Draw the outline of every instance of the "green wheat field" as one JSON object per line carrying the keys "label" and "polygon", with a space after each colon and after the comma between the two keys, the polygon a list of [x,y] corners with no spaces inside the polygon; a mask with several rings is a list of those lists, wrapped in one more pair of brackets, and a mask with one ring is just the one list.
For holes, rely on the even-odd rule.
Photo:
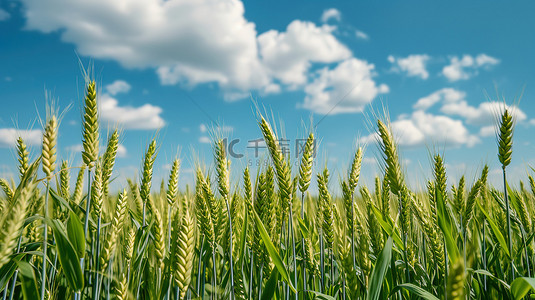
{"label": "green wheat field", "polygon": [[[152,182],[153,164],[158,158],[158,140],[151,140],[141,160],[140,180],[127,179],[128,185],[116,192],[109,188],[121,132],[104,133],[99,126],[97,88],[94,81],[87,81],[83,103],[82,161],[78,166],[57,156],[56,147],[60,116],[48,109],[40,153],[31,157],[22,137],[16,141],[18,177],[1,179],[0,220],[0,299],[329,299],[522,299],[534,296],[535,280],[535,180],[528,174],[525,183],[508,183],[506,177],[513,153],[514,118],[511,111],[502,109],[496,122],[496,157],[503,169],[503,184],[492,186],[487,183],[488,166],[473,171],[479,175],[473,183],[462,177],[457,184],[448,187],[445,163],[441,154],[432,154],[432,177],[427,180],[426,190],[411,190],[406,183],[405,172],[388,120],[374,120],[381,157],[382,176],[376,178],[373,186],[359,185],[360,169],[365,152],[359,147],[344,176],[334,179],[326,168],[313,175],[315,135],[310,132],[296,168],[277,143],[280,135],[261,114],[257,121],[269,153],[269,165],[254,171],[244,168],[238,178],[232,178],[224,137],[213,139],[213,162],[204,162],[195,169],[195,187],[179,190],[180,158],[175,159],[167,179],[159,187]],[[105,152],[99,153],[99,142],[106,135]],[[317,182],[317,190],[308,189],[312,181]],[[74,187],[70,185],[71,176],[76,178]]]}

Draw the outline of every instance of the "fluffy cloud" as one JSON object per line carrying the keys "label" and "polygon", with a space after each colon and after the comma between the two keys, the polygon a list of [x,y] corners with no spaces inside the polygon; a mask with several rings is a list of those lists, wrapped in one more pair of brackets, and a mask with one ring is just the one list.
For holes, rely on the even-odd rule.
{"label": "fluffy cloud", "polygon": [[203,136],[199,137],[199,142],[201,143],[210,144],[211,142],[210,138],[206,136]]}
{"label": "fluffy cloud", "polygon": [[390,55],[387,60],[393,64],[392,70],[399,72],[405,72],[409,76],[415,77],[419,77],[423,79],[427,79],[429,77],[429,73],[426,69],[426,64],[430,57],[424,54],[418,54],[414,55],[410,55],[404,58],[399,57],[395,57]]}
{"label": "fluffy cloud", "polygon": [[126,129],[157,129],[164,126],[165,122],[160,115],[164,111],[160,107],[149,104],[145,104],[139,107],[127,106],[120,106],[119,101],[108,94],[103,94],[100,98],[100,112],[102,120],[111,123],[117,123]]}
{"label": "fluffy cloud", "polygon": [[351,51],[344,45],[338,41],[332,32],[336,27],[325,25],[319,27],[312,23],[297,20],[290,23],[285,32],[279,32],[275,30],[268,31],[260,35],[258,39],[262,60],[270,75],[286,84],[296,85],[300,85],[305,83],[307,79],[307,72],[312,62],[321,63],[331,63],[343,60],[351,56]]}
{"label": "fluffy cloud", "polygon": [[106,87],[105,87],[108,93],[112,95],[115,95],[119,93],[127,93],[131,88],[130,84],[123,80],[117,80],[112,83],[113,84],[106,85]]}
{"label": "fluffy cloud", "polygon": [[527,120],[526,114],[516,106],[510,106],[498,101],[489,101],[480,103],[478,106],[471,106],[465,99],[467,93],[451,88],[444,88],[421,98],[415,103],[413,107],[418,110],[426,110],[438,103],[440,106],[439,111],[447,115],[461,117],[468,124],[480,127],[479,135],[485,137],[494,135],[496,122],[497,118],[504,108],[510,110],[517,122],[523,122]]}
{"label": "fluffy cloud", "polygon": [[[121,144],[119,144],[117,148],[117,156],[118,158],[122,158],[127,157],[128,152],[125,146]],[[82,144],[77,144],[65,148],[67,149],[67,150],[74,153],[78,152],[82,152],[84,150]],[[101,152],[99,153],[104,153],[106,149],[105,146],[101,146],[99,150]]]}
{"label": "fluffy cloud", "polygon": [[456,90],[452,88],[444,88],[437,91],[427,96],[421,98],[412,106],[416,109],[426,110],[427,109],[439,102],[450,103],[457,102],[465,98],[466,94],[464,92]]}
{"label": "fluffy cloud", "polygon": [[[450,147],[455,147],[466,146],[471,147],[480,142],[479,138],[475,135],[470,134],[468,130],[460,120],[455,120],[447,116],[439,115],[434,115],[421,110],[416,110],[409,116],[405,115],[401,116],[396,120],[391,123],[391,127],[397,142],[402,146],[413,147],[422,146],[426,144],[433,143]],[[366,142],[377,140],[377,135],[373,134],[364,138]]]}
{"label": "fluffy cloud", "polygon": [[244,7],[242,2],[237,0],[218,1],[214,0],[172,0],[168,1],[150,0],[107,1],[107,0],[84,1],[48,0],[23,0],[27,21],[26,28],[37,30],[47,33],[58,31],[63,41],[75,44],[80,54],[102,59],[112,59],[129,68],[155,67],[163,84],[172,84],[183,82],[193,84],[217,81],[222,87],[253,88],[264,85],[267,81],[258,58],[255,24],[247,21],[244,17]]}
{"label": "fluffy cloud", "polygon": [[5,21],[9,19],[10,18],[10,14],[6,11],[0,8],[0,21]]}
{"label": "fluffy cloud", "polygon": [[358,30],[355,31],[355,35],[358,39],[367,40],[369,39],[368,33],[367,35],[365,32]]}
{"label": "fluffy cloud", "polygon": [[374,75],[374,65],[362,60],[354,58],[350,58],[337,65],[334,69],[324,68],[319,71],[316,78],[309,84],[305,88],[306,96],[304,102],[298,106],[320,114],[324,114],[328,113],[335,114],[342,113],[361,112],[366,105],[372,102],[375,97],[379,94],[388,92],[388,86],[384,84],[378,86],[373,79]]}
{"label": "fluffy cloud", "polygon": [[450,58],[450,64],[443,68],[442,73],[448,80],[452,81],[465,80],[477,74],[477,71],[482,68],[487,69],[492,66],[498,64],[500,61],[496,58],[489,56],[485,54],[480,54],[475,57],[469,55],[465,55],[461,58],[455,56]]}
{"label": "fluffy cloud", "polygon": [[338,21],[342,20],[341,19],[341,15],[340,11],[334,8],[325,9],[321,17],[321,21],[324,23],[325,23],[332,19]]}
{"label": "fluffy cloud", "polygon": [[465,100],[456,102],[446,103],[442,106],[441,111],[447,114],[460,116],[466,119],[467,123],[482,126],[488,126],[495,123],[499,115],[503,110],[505,108],[509,109],[517,122],[521,122],[527,119],[527,117],[525,113],[517,107],[506,105],[502,102],[493,101],[480,103],[477,107],[469,105]]}
{"label": "fluffy cloud", "polygon": [[42,136],[42,131],[38,129],[26,130],[21,130],[13,128],[0,128],[0,147],[14,147],[16,144],[16,140],[20,137],[22,137],[24,141],[27,145],[37,145],[41,144]]}

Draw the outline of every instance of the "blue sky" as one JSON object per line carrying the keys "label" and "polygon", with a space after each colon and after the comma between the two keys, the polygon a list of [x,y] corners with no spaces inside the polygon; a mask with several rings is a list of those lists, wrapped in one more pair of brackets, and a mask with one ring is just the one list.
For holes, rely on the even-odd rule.
{"label": "blue sky", "polygon": [[319,140],[317,170],[327,163],[335,176],[344,175],[357,143],[367,144],[362,177],[368,184],[379,171],[377,160],[378,153],[370,123],[387,106],[410,183],[418,186],[429,173],[429,152],[434,149],[445,154],[450,180],[465,174],[472,180],[486,162],[491,166],[491,180],[499,182],[499,168],[496,156],[494,117],[505,99],[508,105],[513,105],[517,119],[513,159],[510,169],[512,180],[524,179],[528,166],[535,166],[535,150],[532,132],[535,127],[535,104],[533,100],[535,81],[535,21],[532,16],[534,1],[454,1],[442,2],[420,1],[389,2],[385,1],[253,1],[133,0],[111,1],[32,0],[4,1],[0,5],[0,177],[16,175],[14,141],[18,135],[24,136],[34,155],[39,152],[41,125],[37,116],[44,116],[46,93],[52,95],[61,109],[71,105],[62,120],[58,145],[61,159],[68,159],[73,166],[80,165],[81,113],[84,82],[80,61],[85,68],[92,63],[99,90],[103,139],[109,128],[122,128],[121,146],[116,167],[117,185],[124,183],[124,177],[138,177],[143,152],[150,139],[156,135],[160,145],[155,174],[156,181],[166,176],[170,164],[177,153],[183,161],[182,185],[193,182],[192,169],[196,161],[212,162],[210,137],[217,134],[240,140],[233,149],[245,157],[233,160],[232,167],[236,175],[249,163],[254,165],[265,157],[264,150],[257,159],[247,142],[261,137],[256,121],[256,106],[269,114],[288,139],[291,155],[295,157],[295,140],[304,138],[312,126]]}

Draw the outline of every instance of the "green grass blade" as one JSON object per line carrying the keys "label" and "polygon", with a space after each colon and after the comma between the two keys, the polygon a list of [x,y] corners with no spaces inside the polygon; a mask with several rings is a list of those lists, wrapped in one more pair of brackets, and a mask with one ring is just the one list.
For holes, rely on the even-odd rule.
{"label": "green grass blade", "polygon": [[78,257],[82,257],[85,253],[85,248],[86,244],[84,231],[83,226],[81,221],[77,215],[71,211],[69,218],[67,222],[67,235],[69,240],[72,244],[78,256]]}
{"label": "green grass blade", "polygon": [[74,291],[78,292],[83,288],[84,284],[84,280],[80,264],[79,263],[79,258],[75,249],[69,240],[66,234],[62,224],[56,220],[51,221],[51,227],[53,228],[54,236],[56,243],[56,248],[58,255],[59,261],[69,285]]}
{"label": "green grass blade", "polygon": [[521,299],[525,296],[531,291],[535,291],[535,278],[524,277],[520,277],[516,279],[515,279],[511,285],[511,293],[513,296],[515,300]]}
{"label": "green grass blade", "polygon": [[387,269],[390,264],[392,255],[392,251],[393,241],[392,237],[389,237],[378,258],[369,279],[369,283],[370,282],[367,294],[367,300],[375,300],[379,299],[384,279]]}
{"label": "green grass blade", "polygon": [[484,210],[478,201],[476,202],[480,210],[485,216],[489,225],[490,225],[491,229],[496,237],[502,249],[510,259],[511,255],[508,249],[508,245],[498,226],[496,224],[485,209]]}
{"label": "green grass blade", "polygon": [[448,256],[451,262],[455,262],[460,257],[460,253],[456,243],[456,240],[453,235],[453,221],[449,211],[446,206],[443,196],[441,192],[437,190],[436,192],[437,214],[438,220],[438,224],[443,233],[445,240]]}
{"label": "green grass blade", "polygon": [[413,284],[407,283],[403,284],[401,284],[397,286],[392,290],[391,295],[395,294],[397,292],[402,289],[406,290],[410,293],[417,296],[422,299],[433,300],[438,300],[440,299],[429,292],[420,287]]}
{"label": "green grass blade", "polygon": [[296,293],[295,289],[289,278],[289,274],[283,262],[271,240],[261,220],[255,210],[250,206],[250,210],[253,214],[255,220],[255,224],[258,230],[266,248],[268,253],[283,279],[289,286],[292,291]]}
{"label": "green grass blade", "polygon": [[21,284],[23,296],[25,300],[29,300],[38,299],[39,297],[38,289],[33,267],[27,262],[22,260],[17,262],[19,270],[19,274],[21,275]]}

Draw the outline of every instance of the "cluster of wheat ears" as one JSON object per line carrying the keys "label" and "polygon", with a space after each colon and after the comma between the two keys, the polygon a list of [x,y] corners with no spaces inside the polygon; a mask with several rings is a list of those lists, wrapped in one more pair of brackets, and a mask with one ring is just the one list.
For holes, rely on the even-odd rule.
{"label": "cluster of wheat ears", "polygon": [[[263,117],[259,116],[259,127],[267,146],[270,163],[251,176],[249,168],[242,169],[243,177],[231,181],[229,161],[223,139],[214,139],[214,176],[200,166],[195,169],[195,190],[178,191],[180,159],[173,160],[168,180],[162,182],[159,192],[151,192],[153,168],[158,152],[157,142],[153,139],[146,148],[139,182],[128,179],[128,187],[115,194],[109,188],[120,138],[117,130],[109,133],[105,153],[99,153],[99,114],[95,81],[87,81],[83,109],[83,162],[75,167],[66,161],[58,162],[56,151],[59,118],[52,109],[47,112],[40,156],[31,158],[23,139],[17,141],[19,179],[0,180],[4,194],[0,201],[0,299],[209,299],[483,299],[521,299],[533,293],[535,266],[535,180],[528,174],[530,192],[521,183],[514,190],[507,185],[506,168],[511,161],[514,120],[512,112],[504,106],[497,122],[498,157],[503,170],[503,186],[495,188],[486,183],[489,169],[486,165],[474,181],[464,177],[455,185],[448,187],[445,163],[441,154],[432,154],[433,177],[427,182],[427,191],[412,192],[407,185],[397,146],[388,123],[378,120],[376,128],[384,173],[371,190],[363,185],[357,190],[364,151],[358,147],[346,176],[331,181],[327,167],[316,174],[318,196],[309,196],[314,160],[314,134],[310,133],[301,154],[299,169],[293,170],[289,159],[281,150],[277,134]],[[341,196],[333,197],[328,188],[340,184]],[[77,172],[74,189],[70,187],[70,175]]]}

